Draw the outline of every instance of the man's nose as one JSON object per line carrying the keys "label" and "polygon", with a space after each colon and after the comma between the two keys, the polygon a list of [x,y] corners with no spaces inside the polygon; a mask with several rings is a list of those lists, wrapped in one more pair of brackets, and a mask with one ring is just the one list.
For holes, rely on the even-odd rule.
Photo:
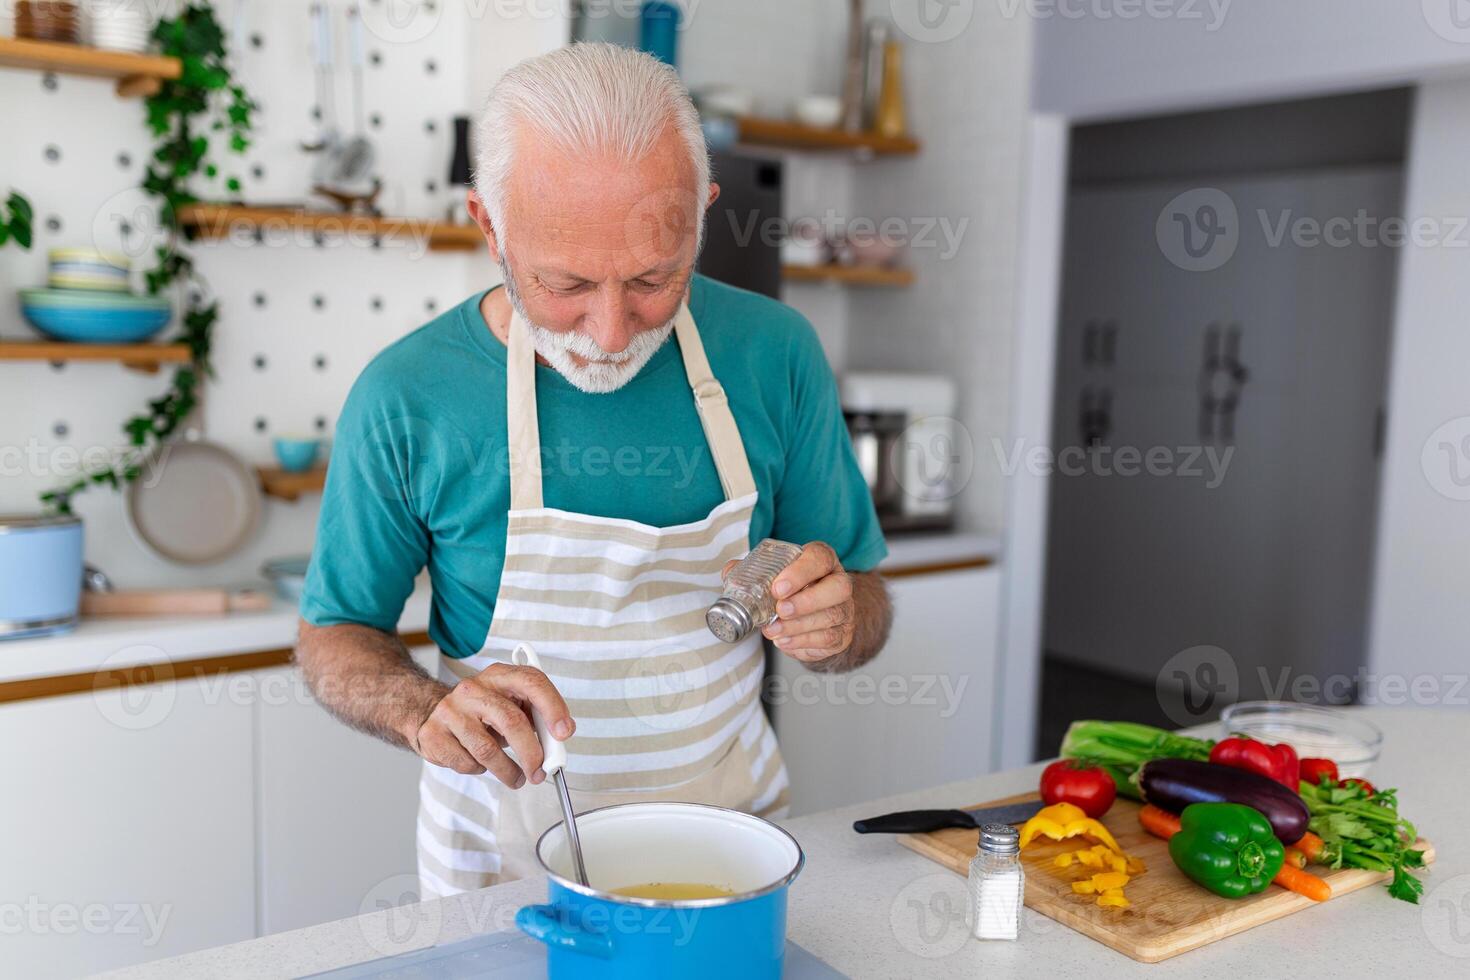
{"label": "man's nose", "polygon": [[619,285],[600,290],[599,301],[588,334],[603,351],[610,354],[619,354],[627,348],[633,335],[632,324],[629,315],[629,308],[623,288]]}

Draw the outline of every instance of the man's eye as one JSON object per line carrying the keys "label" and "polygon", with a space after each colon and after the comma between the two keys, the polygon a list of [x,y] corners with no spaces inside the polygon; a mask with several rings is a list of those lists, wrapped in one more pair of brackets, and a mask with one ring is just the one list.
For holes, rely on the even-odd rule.
{"label": "man's eye", "polygon": [[633,286],[638,289],[644,291],[656,291],[662,288],[666,284],[662,282],[656,282],[644,279],[640,279],[633,282]]}
{"label": "man's eye", "polygon": [[553,285],[549,287],[554,294],[566,296],[575,295],[585,291],[591,284],[583,282],[571,285]]}

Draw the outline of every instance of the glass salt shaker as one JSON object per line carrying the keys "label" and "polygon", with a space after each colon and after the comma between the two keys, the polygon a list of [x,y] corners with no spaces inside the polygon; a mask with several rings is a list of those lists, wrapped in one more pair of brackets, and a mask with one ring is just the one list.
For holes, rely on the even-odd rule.
{"label": "glass salt shaker", "polygon": [[1018,939],[1020,917],[1024,894],[1024,872],[1019,857],[1019,833],[1014,827],[1004,824],[985,824],[980,830],[979,849],[971,863],[968,876],[968,920],[975,938],[985,940],[1014,940]]}
{"label": "glass salt shaker", "polygon": [[775,578],[800,555],[802,550],[799,546],[773,539],[764,539],[732,569],[726,580],[723,593],[707,611],[706,622],[711,632],[726,643],[735,643],[770,624],[776,617],[776,599],[772,590]]}

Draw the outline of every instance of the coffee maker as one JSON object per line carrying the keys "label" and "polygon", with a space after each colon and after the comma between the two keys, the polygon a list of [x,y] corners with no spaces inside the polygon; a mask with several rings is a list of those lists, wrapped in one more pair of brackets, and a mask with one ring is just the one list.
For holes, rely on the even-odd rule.
{"label": "coffee maker", "polygon": [[840,388],[845,418],[858,462],[870,489],[884,532],[893,533],[950,530],[954,523],[954,499],[961,489],[960,427],[956,417],[956,388],[953,380],[940,375],[886,372],[860,372],[844,375]]}

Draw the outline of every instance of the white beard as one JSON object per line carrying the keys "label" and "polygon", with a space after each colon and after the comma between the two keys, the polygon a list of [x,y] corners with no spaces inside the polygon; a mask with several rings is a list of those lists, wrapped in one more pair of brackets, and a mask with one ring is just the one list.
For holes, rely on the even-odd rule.
{"label": "white beard", "polygon": [[[668,339],[674,328],[674,318],[661,327],[636,333],[622,352],[611,354],[601,349],[590,337],[575,331],[558,332],[543,328],[536,324],[526,312],[507,265],[501,261],[507,295],[513,307],[526,323],[532,335],[535,351],[576,388],[589,394],[603,394],[615,392],[632,380]],[[574,361],[572,355],[576,355],[588,363],[584,365]]]}

